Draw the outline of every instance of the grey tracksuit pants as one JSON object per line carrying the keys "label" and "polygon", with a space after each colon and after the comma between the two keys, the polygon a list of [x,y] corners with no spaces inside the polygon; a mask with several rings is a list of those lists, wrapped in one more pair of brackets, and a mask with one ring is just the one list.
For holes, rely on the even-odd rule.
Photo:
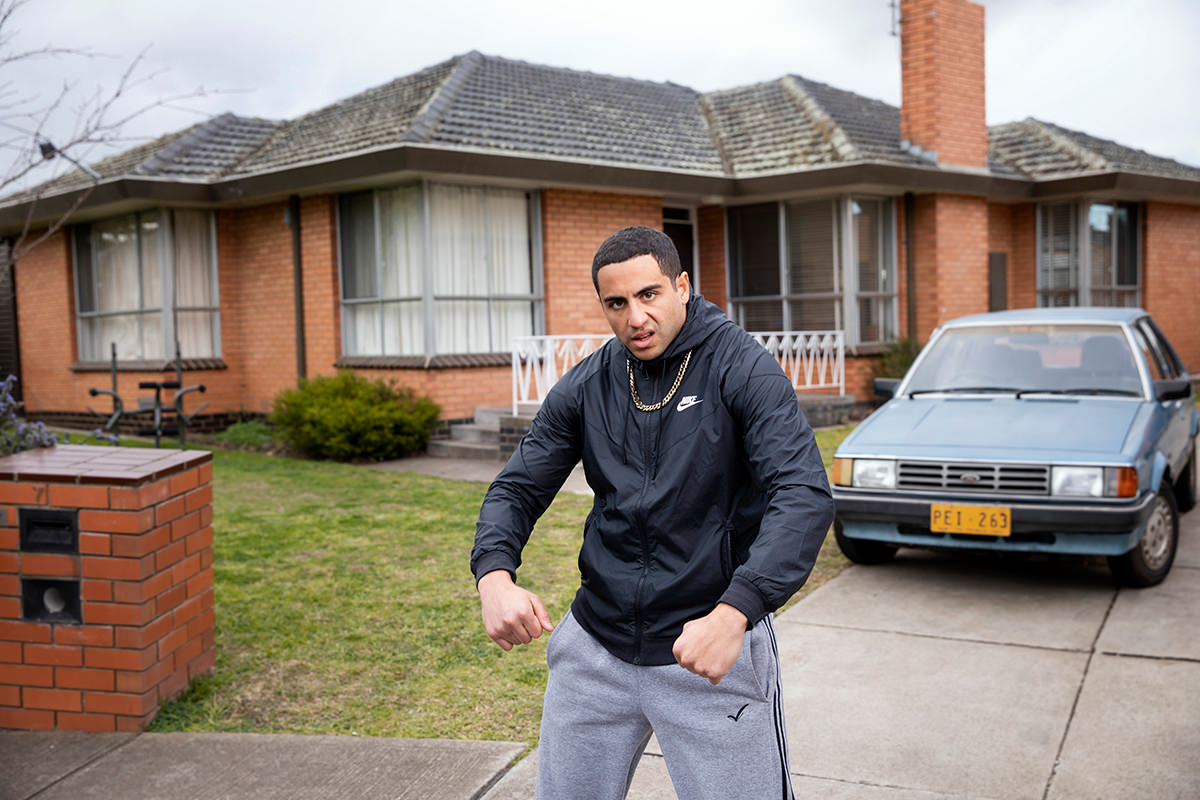
{"label": "grey tracksuit pants", "polygon": [[652,733],[657,735],[677,796],[684,799],[791,800],[791,791],[777,652],[772,618],[768,616],[747,633],[739,659],[717,687],[675,664],[652,667],[631,665],[611,655],[568,614],[552,634],[548,646],[549,679],[545,697],[538,757],[537,800],[620,800],[625,797],[637,765]]}

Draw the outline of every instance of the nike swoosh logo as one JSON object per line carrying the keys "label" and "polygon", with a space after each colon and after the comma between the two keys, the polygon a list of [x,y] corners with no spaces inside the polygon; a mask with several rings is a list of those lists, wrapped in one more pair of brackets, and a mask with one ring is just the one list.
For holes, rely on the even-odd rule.
{"label": "nike swoosh logo", "polygon": [[736,715],[727,715],[727,717],[735,722],[738,722],[742,714],[748,706],[748,704],[744,704],[739,710]]}
{"label": "nike swoosh logo", "polygon": [[689,408],[702,402],[702,400],[696,399],[693,397],[688,397],[680,400],[676,410],[680,412]]}

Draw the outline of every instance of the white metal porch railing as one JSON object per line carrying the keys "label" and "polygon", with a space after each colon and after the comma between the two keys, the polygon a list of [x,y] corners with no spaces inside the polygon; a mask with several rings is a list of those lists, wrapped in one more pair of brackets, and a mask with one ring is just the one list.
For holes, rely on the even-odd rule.
{"label": "white metal porch railing", "polygon": [[[540,404],[556,381],[579,361],[597,349],[613,336],[596,334],[588,335],[514,337],[512,347],[513,415],[518,414],[521,404]],[[780,332],[750,333],[754,338],[776,357],[785,373],[797,389],[837,389],[839,394],[845,394],[844,339],[842,331],[791,331]]]}

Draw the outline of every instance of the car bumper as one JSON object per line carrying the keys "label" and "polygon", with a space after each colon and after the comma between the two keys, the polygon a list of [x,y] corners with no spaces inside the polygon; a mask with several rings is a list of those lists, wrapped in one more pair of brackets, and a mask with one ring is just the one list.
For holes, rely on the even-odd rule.
{"label": "car bumper", "polygon": [[[834,491],[837,520],[844,536],[903,545],[1102,555],[1120,555],[1135,546],[1153,509],[1156,495],[1148,492],[1132,501],[1120,503],[1034,502],[995,497],[922,497],[891,493],[872,492],[836,487]],[[936,533],[929,529],[931,504],[950,503],[1005,506],[1011,510],[1011,536],[1001,537]]]}

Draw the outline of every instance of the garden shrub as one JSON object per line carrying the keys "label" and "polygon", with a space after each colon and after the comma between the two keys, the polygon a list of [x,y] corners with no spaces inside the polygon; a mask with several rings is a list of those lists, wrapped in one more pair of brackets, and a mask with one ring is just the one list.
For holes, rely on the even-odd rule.
{"label": "garden shrub", "polygon": [[911,366],[920,350],[920,347],[915,340],[905,337],[893,342],[889,343],[880,355],[880,360],[872,371],[872,378],[902,378]]}
{"label": "garden shrub", "polygon": [[214,435],[214,439],[221,444],[225,445],[257,449],[267,447],[275,441],[276,434],[273,428],[263,420],[242,420],[231,425],[221,432]]}
{"label": "garden shrub", "polygon": [[397,458],[423,449],[437,420],[440,409],[431,399],[417,396],[410,389],[380,380],[371,381],[344,369],[336,375],[301,380],[297,388],[283,391],[274,399],[270,422],[292,449],[314,458],[338,460],[383,460]]}
{"label": "garden shrub", "polygon": [[58,437],[46,429],[42,422],[27,422],[17,414],[21,404],[13,395],[13,389],[17,381],[16,376],[10,374],[0,385],[0,456],[5,456],[31,449],[57,445]]}

